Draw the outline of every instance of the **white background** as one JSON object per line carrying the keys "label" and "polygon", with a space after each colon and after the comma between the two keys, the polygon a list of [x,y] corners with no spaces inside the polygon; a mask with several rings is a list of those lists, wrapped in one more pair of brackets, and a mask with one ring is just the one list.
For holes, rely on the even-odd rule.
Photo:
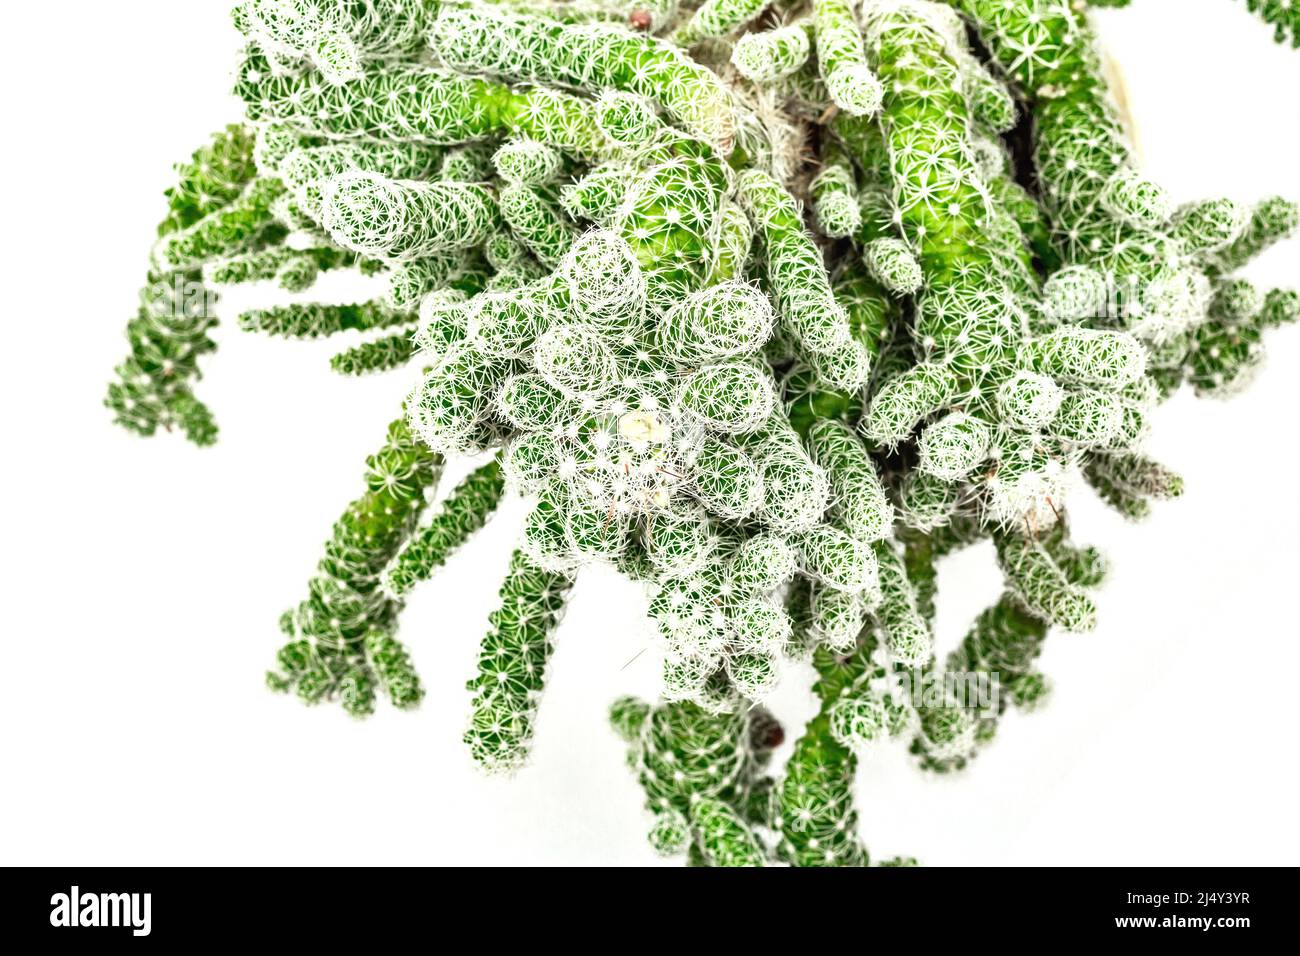
{"label": "white background", "polygon": [[[640,590],[604,571],[583,575],[559,638],[531,765],[512,779],[484,778],[460,744],[476,647],[522,516],[513,504],[410,602],[402,627],[429,692],[422,710],[351,721],[334,705],[310,709],[264,690],[261,677],[280,642],[276,617],[301,595],[334,517],[359,490],[364,457],[378,446],[413,373],[349,381],[326,366],[338,344],[273,341],[238,332],[232,317],[270,293],[231,293],[200,394],[216,411],[222,430],[218,447],[199,451],[173,435],[142,441],[112,426],[100,402],[134,304],[171,166],[240,111],[228,92],[237,43],[223,0],[10,5],[6,12],[5,131],[0,180],[3,255],[3,500],[0,702],[0,862],[37,864],[434,863],[652,864],[639,791],[603,715],[619,693],[653,694],[658,676],[653,652],[624,667],[645,645]],[[1053,635],[1041,663],[1057,690],[1045,712],[1006,719],[999,741],[963,776],[937,779],[913,770],[900,750],[882,750],[859,774],[862,831],[874,855],[914,854],[927,864],[1290,864],[1300,849],[1294,818],[1297,724],[1297,408],[1300,403],[1300,329],[1270,336],[1271,361],[1249,393],[1226,404],[1182,395],[1160,411],[1152,452],[1187,476],[1188,493],[1139,526],[1125,524],[1081,491],[1072,503],[1077,537],[1106,547],[1115,570],[1100,598],[1101,627],[1089,636]],[[1182,200],[1223,193],[1244,200],[1300,192],[1299,53],[1273,46],[1269,31],[1229,0],[1135,0],[1134,8],[1098,15],[1108,48],[1125,68],[1149,173]],[[939,632],[946,649],[999,588],[984,547],[942,566]],[[811,711],[809,671],[793,669],[775,703],[792,740]],[[1261,259],[1250,273],[1262,283],[1300,282],[1300,243]],[[323,282],[316,296],[348,292]]]}

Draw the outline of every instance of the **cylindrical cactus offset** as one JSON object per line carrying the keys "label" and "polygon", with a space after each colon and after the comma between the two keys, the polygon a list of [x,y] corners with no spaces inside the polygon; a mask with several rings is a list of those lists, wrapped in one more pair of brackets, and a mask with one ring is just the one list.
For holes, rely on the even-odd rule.
{"label": "cylindrical cactus offset", "polygon": [[330,363],[332,370],[345,375],[362,375],[389,370],[401,366],[414,358],[418,351],[410,332],[400,332],[395,334],[369,341],[343,351],[332,357]]}
{"label": "cylindrical cactus offset", "polygon": [[912,294],[918,292],[924,281],[924,275],[910,247],[902,240],[889,236],[882,236],[872,239],[864,245],[863,254],[864,262],[872,275],[889,290],[896,294]]}
{"label": "cylindrical cactus offset", "polygon": [[1300,296],[1293,290],[1273,290],[1263,297],[1247,279],[1221,280],[1211,302],[1207,319],[1188,335],[1172,341],[1152,355],[1162,390],[1167,394],[1185,378],[1200,395],[1224,397],[1237,393],[1248,385],[1263,362],[1262,336],[1265,331],[1300,320]]}
{"label": "cylindrical cactus offset", "polygon": [[454,68],[596,92],[617,88],[642,95],[659,102],[668,115],[688,132],[727,154],[735,136],[734,104],[726,88],[714,73],[690,60],[667,42],[621,30],[595,26],[574,26],[545,19],[478,7],[460,9],[448,6],[442,8],[432,32],[432,45],[444,62]]}
{"label": "cylindrical cactus offset", "polygon": [[752,866],[765,864],[768,853],[752,827],[771,824],[763,801],[771,783],[760,775],[772,749],[781,742],[782,730],[763,710],[736,711],[736,701],[721,691],[724,710],[715,713],[687,702],[666,702],[653,707],[635,698],[621,698],[610,708],[611,725],[630,746],[628,764],[637,772],[653,822],[648,838],[657,852],[667,856],[687,852],[698,866]]}
{"label": "cylindrical cactus offset", "polygon": [[780,832],[776,851],[779,857],[794,866],[866,866],[870,858],[857,833],[857,812],[854,805],[855,752],[835,733],[845,704],[857,699],[874,667],[870,659],[874,643],[869,636],[862,645],[842,657],[821,649],[813,657],[819,679],[814,689],[821,706],[796,743],[782,779],[777,783],[775,828]]}
{"label": "cylindrical cactus offset", "polygon": [[[289,188],[299,193],[318,181],[353,170],[359,170],[396,179],[427,179],[446,164],[450,152],[418,142],[374,139],[326,142],[316,138],[295,134],[296,147],[287,151],[275,166],[275,172]],[[260,128],[281,128],[292,130],[288,125],[271,124]]]}
{"label": "cylindrical cactus offset", "polygon": [[893,199],[889,154],[878,123],[842,115],[834,121],[835,136],[828,144],[840,143],[854,158],[860,170],[856,224],[852,231],[870,275],[891,293],[902,296],[916,294],[921,287],[924,277],[914,249],[902,237],[902,219]]}
{"label": "cylindrical cactus offset", "polygon": [[169,215],[157,229],[160,236],[184,229],[237,198],[257,173],[253,157],[254,137],[252,129],[242,125],[231,125],[212,136],[212,142],[196,150],[189,160],[176,166],[178,182],[165,191],[169,209]]}
{"label": "cylindrical cactus offset", "polygon": [[1016,532],[997,537],[999,561],[1007,577],[1008,588],[1023,604],[1028,612],[1067,631],[1080,632],[1092,630],[1096,625],[1096,608],[1092,601],[1081,588],[1073,584],[1055,562],[1049,551],[1038,542]]}
{"label": "cylindrical cactus offset", "polygon": [[998,696],[996,705],[981,711],[974,707],[955,706],[947,726],[963,723],[967,733],[959,740],[950,740],[938,747],[932,736],[922,733],[913,742],[913,752],[917,754],[924,769],[942,773],[960,769],[995,735],[998,718],[1010,703],[1028,710],[1043,698],[1046,688],[1043,677],[1034,668],[1047,632],[1047,623],[1025,611],[1022,601],[1006,592],[999,601],[978,616],[957,650],[946,661],[946,671],[955,675],[978,675],[997,683]]}
{"label": "cylindrical cactus offset", "polygon": [[505,381],[510,369],[509,360],[488,355],[466,343],[453,347],[431,375],[413,391],[408,401],[408,418],[415,432],[428,444],[445,454],[477,451],[500,440],[490,420],[492,409],[489,395]]}
{"label": "cylindrical cactus offset", "polygon": [[[275,171],[291,192],[294,212],[308,218],[325,232],[321,219],[326,190],[335,178],[346,174],[367,173],[384,178],[402,180],[426,178],[437,165],[440,157],[439,150],[419,143],[368,141],[307,146],[294,149],[285,156]],[[289,218],[280,213],[280,219]]]}
{"label": "cylindrical cactus offset", "polygon": [[1174,235],[1188,254],[1203,258],[1225,248],[1242,234],[1248,210],[1229,199],[1212,199],[1186,204],[1178,209],[1172,220]]}
{"label": "cylindrical cactus offset", "polygon": [[691,805],[690,822],[695,834],[700,853],[707,865],[726,867],[765,866],[766,849],[742,816],[728,804],[717,799],[703,798]]}
{"label": "cylindrical cactus offset", "polygon": [[1030,341],[1026,344],[1023,354],[1027,362],[1034,370],[1047,375],[1060,383],[1116,390],[1124,387],[1139,378],[1145,369],[1146,353],[1138,342],[1126,334],[1113,331],[1070,327],[1061,329]]}
{"label": "cylindrical cactus offset", "polygon": [[[117,379],[109,386],[105,402],[119,425],[146,437],[160,429],[179,430],[201,447],[216,442],[217,427],[209,409],[193,395],[192,384],[199,378],[198,359],[216,348],[208,332],[216,325],[215,294],[203,284],[199,271],[190,269],[181,272],[151,271],[140,296],[140,305],[126,332],[131,354],[116,369]],[[178,182],[166,191],[168,214],[156,229],[162,239],[184,233],[239,200],[257,173],[253,157],[254,138],[249,128],[233,124],[213,136],[212,142],[196,150],[189,161],[177,165]]]}
{"label": "cylindrical cactus offset", "polygon": [[531,139],[524,138],[506,142],[493,154],[492,161],[496,171],[505,181],[533,186],[541,185],[555,180],[562,172],[564,163],[563,156],[551,146]]}
{"label": "cylindrical cactus offset", "polygon": [[586,219],[602,226],[611,226],[628,189],[630,179],[636,170],[618,163],[610,163],[595,167],[584,176],[562,186],[560,190],[560,204],[575,219]]}
{"label": "cylindrical cactus offset", "polygon": [[960,380],[952,369],[945,365],[933,363],[920,363],[900,374],[889,379],[874,396],[861,425],[864,436],[874,443],[881,445],[896,445],[910,435],[918,421],[956,400],[960,393]]}
{"label": "cylindrical cactus offset", "polygon": [[[1069,541],[1064,497],[1075,473],[1127,518],[1182,493],[1182,479],[1142,451],[1158,403],[1187,381],[1199,394],[1232,395],[1261,365],[1263,332],[1300,319],[1300,293],[1259,289],[1233,273],[1297,227],[1300,206],[1278,197],[1247,208],[1221,197],[1172,208],[1162,190],[1139,174],[1087,29],[1087,5],[1066,0],[800,1],[768,7],[760,0],[441,3],[412,0],[242,0],[234,18],[249,42],[236,77],[249,125],[230,127],[178,168],[124,363],[106,401],[121,424],[141,433],[179,427],[200,445],[216,438],[211,415],[192,393],[199,358],[213,349],[213,284],[271,282],[300,293],[326,271],[353,269],[377,286],[369,302],[296,302],[245,311],[240,326],[288,338],[349,337],[330,364],[348,375],[415,367],[405,418],[368,464],[367,490],[339,520],[305,599],[281,621],[290,636],[270,685],[366,715],[382,691],[399,707],[414,707],[424,691],[396,631],[402,600],[487,521],[507,491],[528,498],[527,517],[478,658],[466,744],[485,768],[513,771],[527,759],[557,624],[579,568],[601,562],[643,585],[662,670],[661,704],[621,699],[610,714],[646,793],[652,847],[696,865],[867,865],[852,803],[857,754],[903,737],[923,769],[957,771],[993,739],[1006,707],[1034,708],[1050,689],[1036,662],[1050,628],[1081,632],[1095,626],[1102,554]],[[991,537],[1006,591],[944,662],[933,657],[939,563],[948,554]],[[767,766],[784,733],[763,707],[790,661],[813,664],[818,708],[783,768]],[[429,505],[445,456],[491,453],[439,505]],[[1283,5],[1249,4],[1285,33]],[[971,683],[998,696],[971,699],[953,690]]]}
{"label": "cylindrical cactus offset", "polygon": [[710,278],[712,283],[719,283],[748,274],[750,264],[754,233],[753,224],[738,202],[725,199],[718,215],[718,251]]}
{"label": "cylindrical cactus offset", "polygon": [[768,83],[785,78],[801,69],[808,60],[811,50],[809,23],[805,21],[769,30],[746,33],[737,40],[732,52],[731,62],[744,77],[756,83]]}
{"label": "cylindrical cactus offset", "polygon": [[276,178],[263,177],[253,180],[239,196],[178,232],[166,234],[159,240],[154,252],[156,267],[161,271],[167,272],[196,267],[215,259],[228,258],[246,250],[266,231],[277,228],[272,215],[272,205],[284,192],[284,184]]}
{"label": "cylindrical cactus offset", "polygon": [[417,54],[423,46],[431,15],[438,5],[422,0],[367,0],[358,4],[341,0],[242,0],[234,14],[239,29],[262,49],[267,56],[286,60],[307,59],[332,84],[359,77],[367,59]]}
{"label": "cylindrical cactus offset", "polygon": [[424,694],[401,646],[393,638],[401,605],[379,589],[380,573],[405,543],[426,504],[426,494],[440,478],[444,459],[419,442],[400,419],[390,426],[387,441],[367,462],[367,493],[352,503],[336,524],[315,578],[309,583],[309,597],[284,616],[283,627],[293,639],[278,654],[279,670],[268,674],[268,683],[276,690],[294,690],[308,704],[324,699],[339,699],[346,710],[359,717],[371,713],[376,690],[386,690],[395,707],[406,708],[417,704]]}
{"label": "cylindrical cactus offset", "polygon": [[823,144],[821,168],[808,184],[815,217],[821,232],[828,237],[837,238],[848,236],[856,232],[861,224],[861,215],[856,180],[850,159],[842,147],[832,137]]}
{"label": "cylindrical cactus offset", "polygon": [[1002,293],[995,273],[973,280],[981,269],[990,271],[994,249],[983,226],[991,204],[967,141],[969,109],[958,82],[959,72],[947,49],[943,32],[916,7],[904,6],[896,10],[883,9],[872,17],[868,30],[874,60],[889,89],[881,122],[894,181],[897,216],[906,240],[919,251],[927,287],[919,305],[924,314],[917,319],[918,333],[926,350],[946,360],[976,384],[1003,360],[1017,332],[1009,305],[998,301]]}
{"label": "cylindrical cactus offset", "polygon": [[1213,273],[1224,274],[1236,271],[1276,243],[1292,236],[1300,225],[1300,203],[1281,197],[1271,197],[1260,202],[1250,211],[1245,225],[1230,243],[1209,252],[1205,257],[1207,270]]}
{"label": "cylindrical cactus offset", "polygon": [[982,420],[963,412],[951,412],[929,425],[918,440],[919,459],[917,466],[919,470],[944,480],[955,481],[963,479],[988,457],[993,437],[992,428]]}
{"label": "cylindrical cactus offset", "polygon": [[521,244],[545,267],[552,268],[559,264],[577,236],[577,231],[559,207],[549,190],[515,181],[505,186],[498,195],[499,208],[501,217]]}
{"label": "cylindrical cactus offset", "polygon": [[126,331],[131,353],[116,369],[117,379],[109,385],[104,403],[113,413],[117,424],[146,437],[161,427],[165,430],[179,429],[198,446],[213,444],[218,429],[208,408],[193,395],[191,384],[199,378],[198,359],[217,347],[208,334],[217,321],[212,312],[213,294],[194,277],[177,274],[170,289],[165,280],[159,280],[133,320],[129,321]]}
{"label": "cylindrical cactus offset", "polygon": [[704,0],[687,21],[673,32],[670,39],[681,46],[688,47],[706,39],[724,37],[753,20],[768,6],[771,0]]}
{"label": "cylindrical cactus offset", "polygon": [[321,271],[348,267],[355,264],[355,257],[347,251],[330,247],[315,247],[300,250],[281,245],[238,255],[231,258],[207,264],[203,269],[205,280],[216,285],[226,285],[275,279],[281,287],[290,292],[301,292],[311,287]]}
{"label": "cylindrical cactus offset", "polygon": [[247,312],[240,316],[239,323],[244,330],[291,338],[307,339],[333,335],[346,330],[366,331],[414,322],[414,315],[391,309],[380,300],[363,303],[342,305],[329,305],[317,303],[295,303]]}
{"label": "cylindrical cactus offset", "polygon": [[[897,218],[910,245],[919,250],[925,288],[918,300],[916,326],[922,354],[931,359],[887,383],[869,407],[863,434],[874,441],[892,445],[907,436],[919,421],[964,396],[977,414],[986,415],[984,394],[1012,369],[1012,350],[1024,331],[1011,294],[995,268],[996,246],[992,245],[985,226],[991,204],[967,142],[968,107],[962,94],[958,68],[949,53],[945,35],[920,6],[876,12],[868,26],[873,59],[888,88],[881,123],[896,185]],[[878,275],[885,264],[875,256]]]}
{"label": "cylindrical cactus offset", "polygon": [[1090,456],[1084,470],[1085,478],[1102,497],[1123,514],[1131,518],[1142,518],[1148,512],[1150,499],[1172,499],[1182,495],[1184,488],[1183,479],[1171,470],[1141,454],[1125,452],[1116,454],[1098,453]]}
{"label": "cylindrical cactus offset", "polygon": [[487,769],[505,771],[517,768],[526,758],[532,739],[534,719],[552,647],[552,634],[560,619],[573,580],[564,575],[547,572],[535,566],[522,552],[515,552],[500,592],[500,608],[489,617],[492,630],[484,639],[479,656],[479,674],[468,686],[474,695],[471,722],[465,738],[475,759]]}
{"label": "cylindrical cactus offset", "polygon": [[831,98],[837,106],[852,115],[871,115],[880,108],[882,93],[881,83],[872,72],[864,50],[862,34],[857,22],[853,4],[845,0],[814,0],[812,18],[818,62],[822,79]]}
{"label": "cylindrical cactus offset", "polygon": [[891,660],[905,668],[923,667],[931,658],[933,653],[933,637],[927,622],[920,612],[914,587],[907,575],[903,559],[890,543],[880,540],[873,548],[878,560],[880,601],[874,612],[880,625]]}
{"label": "cylindrical cactus offset", "polygon": [[685,363],[705,363],[758,352],[770,336],[774,325],[773,310],[766,296],[752,286],[740,282],[730,281],[715,285],[689,296],[665,316],[657,330],[658,342],[665,352],[676,355]]}
{"label": "cylindrical cactus offset", "polygon": [[385,298],[388,305],[399,311],[416,309],[427,294],[455,286],[456,281],[469,279],[474,286],[464,292],[475,293],[481,290],[486,277],[479,281],[473,281],[477,276],[476,263],[462,252],[447,252],[394,264],[387,274],[388,287]]}
{"label": "cylindrical cactus offset", "polygon": [[375,174],[356,171],[334,176],[325,184],[320,223],[340,245],[371,257],[392,261],[409,261],[448,251],[474,246],[482,242],[498,221],[497,206],[489,190],[474,184],[391,180]]}
{"label": "cylindrical cactus offset", "polygon": [[652,142],[663,130],[655,105],[651,100],[640,94],[617,89],[609,89],[600,94],[597,100],[597,121],[602,131],[613,144],[634,151]]}
{"label": "cylindrical cactus offset", "polygon": [[850,339],[851,332],[846,311],[835,300],[820,251],[804,227],[799,207],[793,197],[772,177],[756,169],[742,175],[738,184],[740,197],[764,247],[764,270],[780,315],[787,328],[810,354],[825,354]]}
{"label": "cylindrical cactus offset", "polygon": [[435,569],[445,563],[451,553],[483,526],[495,510],[504,490],[504,482],[499,461],[494,459],[467,476],[442,502],[437,512],[428,524],[418,529],[395,558],[386,575],[386,585],[393,594],[399,597],[405,594],[419,581],[427,579]]}
{"label": "cylindrical cactus offset", "polygon": [[791,537],[799,557],[799,565],[806,575],[827,587],[850,593],[872,592],[879,586],[876,557],[871,548],[844,532],[829,525],[818,525]]}
{"label": "cylindrical cactus offset", "polygon": [[854,538],[867,544],[889,537],[894,513],[875,464],[858,436],[848,427],[834,421],[822,420],[812,425],[807,434],[806,443],[815,462],[825,469],[832,489],[831,508],[839,525]]}
{"label": "cylindrical cactus offset", "polygon": [[245,101],[251,120],[280,120],[304,131],[329,138],[385,140],[440,145],[457,144],[504,134],[526,135],[580,157],[598,157],[608,151],[606,139],[598,127],[592,107],[580,98],[540,86],[516,90],[495,81],[421,67],[383,66],[335,89],[292,75],[273,75],[266,60],[251,55],[241,67],[235,90]]}

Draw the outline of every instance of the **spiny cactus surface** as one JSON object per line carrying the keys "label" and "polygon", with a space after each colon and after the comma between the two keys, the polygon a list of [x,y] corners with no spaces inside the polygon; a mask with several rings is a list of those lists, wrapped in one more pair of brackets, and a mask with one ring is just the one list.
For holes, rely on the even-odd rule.
{"label": "spiny cactus surface", "polygon": [[[958,771],[993,739],[1006,709],[1040,706],[1050,686],[1036,664],[1047,636],[1094,629],[1105,558],[1072,538],[1067,505],[1083,483],[1132,520],[1183,491],[1180,477],[1145,451],[1154,409],[1185,384],[1204,396],[1237,392],[1260,367],[1265,335],[1300,318],[1296,291],[1256,289],[1238,270],[1298,227],[1300,208],[1283,197],[1249,205],[1218,197],[1178,207],[1139,170],[1080,0],[707,0],[679,5],[675,0],[242,0],[233,19],[246,42],[234,76],[246,114],[178,167],[122,362],[105,401],[121,425],[145,435],[178,428],[199,446],[216,440],[214,417],[193,391],[216,321],[214,287],[272,281],[296,297],[238,317],[241,330],[294,339],[347,338],[330,365],[343,374],[394,372],[411,380],[405,407],[366,466],[364,491],[337,520],[305,598],[281,620],[288,637],[267,680],[273,688],[369,715],[380,693],[405,710],[424,696],[411,653],[397,638],[404,598],[486,523],[506,493],[530,503],[470,684],[469,752],[488,771],[516,771],[527,758],[564,606],[585,566],[601,562],[643,584],[663,671],[660,701],[618,700],[609,713],[645,797],[652,846],[696,865],[860,866],[875,862],[858,836],[854,781],[859,758],[899,740],[928,772]],[[935,651],[936,564],[949,553],[990,539],[1005,586],[954,651]],[[781,767],[772,758],[786,733],[763,704],[795,662],[815,669],[816,710]],[[377,290],[366,302],[314,302],[308,293],[322,271],[350,269],[370,277]],[[1300,42],[1296,3],[1249,3],[1283,41]],[[477,466],[440,501],[435,492],[446,460],[467,455]]]}

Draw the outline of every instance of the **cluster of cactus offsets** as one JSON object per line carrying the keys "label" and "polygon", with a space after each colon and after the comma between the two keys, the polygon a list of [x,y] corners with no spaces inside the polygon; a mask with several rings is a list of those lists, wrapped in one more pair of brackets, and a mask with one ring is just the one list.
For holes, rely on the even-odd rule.
{"label": "cluster of cactus offsets", "polygon": [[[526,759],[556,628],[580,568],[600,561],[643,583],[664,663],[661,701],[618,700],[611,711],[653,816],[651,843],[698,865],[867,865],[852,794],[857,757],[893,737],[928,771],[960,770],[994,735],[1003,711],[1038,705],[1049,686],[1035,664],[1049,631],[1090,631],[1105,559],[1069,536],[1067,494],[1081,480],[1130,519],[1182,491],[1181,478],[1143,452],[1153,408],[1186,383],[1203,395],[1234,393],[1260,365],[1262,333],[1300,318],[1297,292],[1258,290],[1236,271],[1296,228],[1300,209],[1280,197],[1249,207],[1218,198],[1177,208],[1138,171],[1080,0],[706,0],[693,8],[673,0],[244,0],[234,17],[247,42],[235,81],[248,113],[178,169],[124,362],[106,400],[122,425],[144,434],[177,426],[199,445],[216,439],[212,416],[191,390],[214,323],[212,286],[266,280],[302,294],[323,269],[356,269],[387,284],[370,302],[327,304],[302,300],[240,316],[242,329],[302,338],[361,332],[332,362],[345,375],[408,367],[414,383],[402,414],[366,466],[366,490],[339,519],[304,600],[282,620],[288,636],[270,685],[367,715],[381,691],[400,709],[417,705],[424,691],[397,633],[403,598],[488,520],[507,490],[532,504],[479,657],[466,743],[485,768],[512,770]],[[932,637],[938,560],[981,539],[991,539],[1006,586],[954,651],[938,657]],[[785,733],[763,704],[791,659],[812,664],[819,707],[781,769],[769,760]],[[487,460],[435,505],[437,479],[453,455]],[[1286,39],[1298,37],[1295,3],[1248,3]]]}

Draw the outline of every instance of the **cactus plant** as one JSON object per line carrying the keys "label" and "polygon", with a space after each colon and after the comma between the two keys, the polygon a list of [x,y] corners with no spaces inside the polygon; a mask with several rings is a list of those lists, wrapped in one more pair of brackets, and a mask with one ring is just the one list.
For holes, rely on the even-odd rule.
{"label": "cactus plant", "polygon": [[[1230,395],[1258,368],[1266,332],[1300,318],[1300,294],[1256,289],[1237,270],[1298,227],[1300,208],[1282,197],[1247,208],[1220,197],[1176,208],[1138,169],[1090,32],[1086,3],[1067,0],[708,0],[690,9],[669,3],[388,0],[242,0],[233,19],[247,41],[235,77],[247,114],[178,168],[123,363],[105,401],[123,426],[143,434],[179,427],[199,446],[215,441],[214,418],[192,391],[216,321],[214,287],[270,280],[301,297],[325,270],[357,269],[383,288],[367,302],[295,301],[242,314],[241,329],[297,339],[377,332],[333,357],[340,373],[411,372],[406,407],[366,466],[366,490],[337,521],[306,598],[281,620],[288,637],[268,684],[366,716],[381,691],[405,710],[424,695],[409,651],[397,638],[403,599],[487,521],[507,492],[528,500],[529,512],[478,658],[466,744],[486,770],[513,771],[526,762],[557,626],[582,567],[600,561],[643,584],[663,664],[661,700],[619,699],[610,712],[651,811],[650,843],[695,865],[866,865],[873,860],[857,834],[853,782],[859,755],[899,738],[928,772],[958,771],[993,739],[1004,710],[1039,705],[1049,686],[1035,664],[1048,634],[1093,629],[1105,559],[1072,540],[1067,501],[1078,476],[1129,519],[1182,492],[1182,479],[1144,451],[1154,408],[1186,383],[1199,394]],[[935,654],[936,562],[978,540],[991,540],[1005,587],[953,653]],[[813,664],[817,707],[783,768],[771,759],[785,732],[763,706],[792,659]],[[1293,4],[1249,3],[1285,39],[1300,41]],[[438,503],[435,490],[446,459],[487,458]]]}

